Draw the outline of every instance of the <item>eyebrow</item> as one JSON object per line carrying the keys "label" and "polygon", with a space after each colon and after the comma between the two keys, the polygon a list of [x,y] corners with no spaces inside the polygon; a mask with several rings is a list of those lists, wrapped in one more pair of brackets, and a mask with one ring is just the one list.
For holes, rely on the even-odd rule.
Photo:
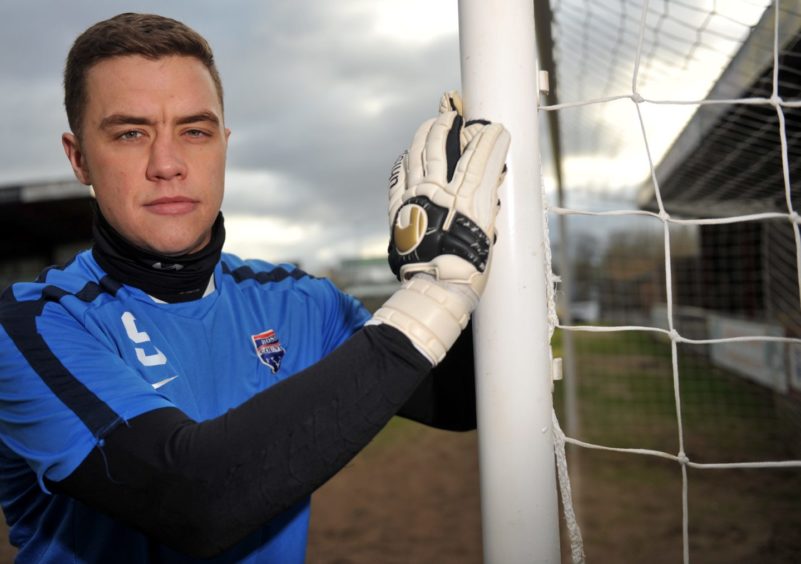
{"label": "eyebrow", "polygon": [[[155,125],[155,121],[144,117],[124,114],[113,114],[102,119],[100,123],[100,129],[106,129],[117,126],[124,125],[146,125],[150,126]],[[176,120],[176,125],[183,125],[202,122],[209,122],[215,125],[219,125],[220,121],[216,114],[210,111],[205,111],[181,117]]]}

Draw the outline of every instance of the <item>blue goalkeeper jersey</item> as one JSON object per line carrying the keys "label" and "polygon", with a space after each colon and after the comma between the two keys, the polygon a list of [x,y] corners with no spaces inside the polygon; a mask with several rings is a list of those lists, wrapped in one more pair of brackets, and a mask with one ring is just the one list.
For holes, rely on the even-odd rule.
{"label": "blue goalkeeper jersey", "polygon": [[[87,250],[64,268],[46,270],[36,282],[15,284],[0,297],[0,501],[10,528],[11,543],[19,548],[18,562],[188,562],[192,559],[155,543],[136,531],[68,497],[47,492],[44,478],[58,482],[71,474],[112,429],[138,415],[163,407],[176,407],[197,421],[213,418],[324,357],[364,324],[370,315],[357,301],[336,289],[329,281],[314,278],[290,266],[243,260],[224,253],[214,272],[214,290],[198,301],[164,304],[133,287],[119,284],[104,273]],[[304,562],[309,513],[308,499],[278,517],[211,562],[297,563]]]}

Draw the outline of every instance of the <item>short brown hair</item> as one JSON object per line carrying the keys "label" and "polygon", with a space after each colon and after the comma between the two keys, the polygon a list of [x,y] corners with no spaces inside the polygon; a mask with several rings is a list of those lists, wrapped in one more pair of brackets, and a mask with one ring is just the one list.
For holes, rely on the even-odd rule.
{"label": "short brown hair", "polygon": [[102,60],[121,56],[138,55],[151,59],[174,55],[194,57],[206,66],[214,82],[221,104],[223,103],[223,88],[210,45],[200,34],[177,20],[152,14],[123,13],[95,24],[83,32],[75,41],[68,55],[64,72],[64,102],[71,131],[79,137],[87,99],[86,76],[89,69]]}

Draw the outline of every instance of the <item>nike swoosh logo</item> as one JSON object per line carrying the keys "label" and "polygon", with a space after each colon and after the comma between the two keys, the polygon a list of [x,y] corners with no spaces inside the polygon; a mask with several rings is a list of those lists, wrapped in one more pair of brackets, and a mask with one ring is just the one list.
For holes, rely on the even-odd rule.
{"label": "nike swoosh logo", "polygon": [[153,389],[158,389],[164,386],[165,385],[178,377],[178,375],[174,375],[158,382],[152,384]]}

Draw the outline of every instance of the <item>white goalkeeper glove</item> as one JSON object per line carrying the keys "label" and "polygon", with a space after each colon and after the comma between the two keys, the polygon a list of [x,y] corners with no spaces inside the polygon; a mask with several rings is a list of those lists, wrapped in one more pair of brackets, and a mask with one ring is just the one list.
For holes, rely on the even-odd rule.
{"label": "white goalkeeper glove", "polygon": [[454,92],[443,96],[439,117],[425,122],[416,133],[409,151],[400,156],[393,168],[389,186],[389,215],[391,236],[389,248],[389,265],[404,285],[374,314],[371,324],[386,323],[402,331],[434,365],[440,362],[467,323],[485,286],[495,237],[495,220],[499,205],[497,190],[503,178],[510,137],[502,125],[480,120],[465,123],[461,114],[461,100]]}

